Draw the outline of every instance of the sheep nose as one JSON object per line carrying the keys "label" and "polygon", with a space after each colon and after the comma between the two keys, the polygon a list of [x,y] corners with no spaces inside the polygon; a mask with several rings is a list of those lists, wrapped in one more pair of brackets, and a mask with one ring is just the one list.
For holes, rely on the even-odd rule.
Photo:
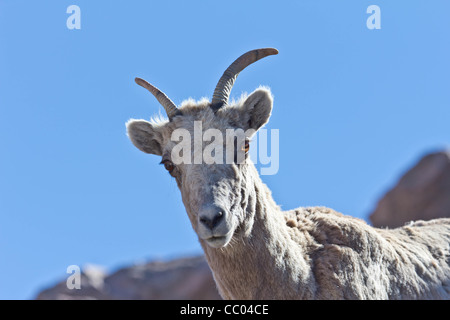
{"label": "sheep nose", "polygon": [[225,211],[222,209],[216,206],[211,206],[201,211],[199,217],[199,221],[205,226],[209,229],[212,230],[223,220],[225,215]]}

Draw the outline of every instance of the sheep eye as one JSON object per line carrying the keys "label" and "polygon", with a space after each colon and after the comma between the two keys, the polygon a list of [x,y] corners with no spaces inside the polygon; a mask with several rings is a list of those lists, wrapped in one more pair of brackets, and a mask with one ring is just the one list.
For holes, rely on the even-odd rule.
{"label": "sheep eye", "polygon": [[163,164],[166,170],[170,173],[175,169],[175,165],[169,160],[164,160],[160,163]]}
{"label": "sheep eye", "polygon": [[243,147],[242,148],[242,152],[243,150],[246,154],[248,152],[250,147],[249,140],[246,139]]}

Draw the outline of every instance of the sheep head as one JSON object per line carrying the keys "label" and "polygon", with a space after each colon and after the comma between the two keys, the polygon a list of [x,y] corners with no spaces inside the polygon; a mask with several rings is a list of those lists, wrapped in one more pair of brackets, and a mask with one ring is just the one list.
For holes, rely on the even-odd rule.
{"label": "sheep head", "polygon": [[252,63],[266,56],[279,53],[276,49],[267,48],[249,51],[234,61],[224,73],[217,85],[211,102],[205,99],[198,102],[191,100],[184,101],[179,108],[161,91],[144,80],[136,77],[136,82],[150,91],[164,107],[169,120],[148,121],[131,119],[127,124],[127,132],[130,139],[137,148],[146,153],[161,156],[164,167],[176,181],[181,193],[190,221],[200,240],[213,248],[225,247],[238,232],[249,232],[249,213],[254,211],[251,193],[256,191],[249,188],[255,169],[248,156],[250,138],[270,119],[273,101],[269,88],[259,88],[249,95],[242,96],[237,102],[229,103],[230,91],[239,72]]}

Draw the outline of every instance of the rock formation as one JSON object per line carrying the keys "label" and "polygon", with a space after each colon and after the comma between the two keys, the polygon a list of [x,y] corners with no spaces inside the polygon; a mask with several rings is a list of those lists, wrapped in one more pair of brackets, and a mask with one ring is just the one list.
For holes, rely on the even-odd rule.
{"label": "rock formation", "polygon": [[428,220],[441,217],[450,217],[450,152],[443,151],[429,154],[425,156],[412,168],[403,175],[395,186],[382,197],[375,210],[370,216],[370,220],[375,227],[388,227],[392,228],[401,226],[410,221],[419,220]]}
{"label": "rock formation", "polygon": [[65,280],[50,288],[44,290],[37,295],[36,300],[62,300],[93,299],[124,300],[131,299],[135,300],[168,299],[178,300],[191,299],[197,300],[208,299],[220,299],[210,270],[203,256],[196,257],[177,259],[165,262],[158,261],[126,267],[108,275],[96,267],[90,266],[82,268],[80,289],[68,289]]}

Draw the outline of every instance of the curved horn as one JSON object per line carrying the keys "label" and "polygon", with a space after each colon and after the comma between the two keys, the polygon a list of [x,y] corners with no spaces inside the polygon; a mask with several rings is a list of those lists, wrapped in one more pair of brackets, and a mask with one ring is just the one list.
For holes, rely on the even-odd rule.
{"label": "curved horn", "polygon": [[170,121],[173,117],[182,113],[180,111],[173,102],[161,91],[146,81],[140,78],[135,78],[135,82],[139,85],[145,88],[153,94],[158,101],[164,108]]}
{"label": "curved horn", "polygon": [[278,50],[273,48],[263,48],[250,51],[244,54],[234,61],[226,70],[223,74],[218,83],[215,89],[211,103],[211,107],[216,110],[227,104],[231,91],[231,90],[238,75],[241,71],[251,64],[267,56],[272,55],[278,54]]}

